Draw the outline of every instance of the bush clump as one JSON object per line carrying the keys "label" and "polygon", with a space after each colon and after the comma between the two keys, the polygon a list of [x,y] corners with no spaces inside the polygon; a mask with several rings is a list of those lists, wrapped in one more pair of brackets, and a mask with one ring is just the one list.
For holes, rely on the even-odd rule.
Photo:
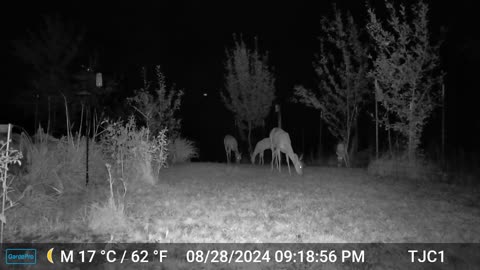
{"label": "bush clump", "polygon": [[381,177],[392,177],[402,179],[427,180],[444,180],[442,172],[438,165],[424,158],[420,157],[413,160],[409,160],[406,155],[392,155],[386,154],[377,159],[373,159],[368,166],[368,174]]}
{"label": "bush clump", "polygon": [[168,147],[170,156],[170,163],[174,164],[176,163],[180,163],[189,161],[193,158],[194,158],[198,157],[198,150],[194,144],[195,143],[187,139],[179,137],[177,137],[177,138],[170,142]]}

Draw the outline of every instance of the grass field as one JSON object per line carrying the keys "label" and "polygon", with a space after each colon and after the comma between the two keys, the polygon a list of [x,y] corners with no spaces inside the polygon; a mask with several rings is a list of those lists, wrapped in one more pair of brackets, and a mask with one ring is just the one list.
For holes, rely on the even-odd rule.
{"label": "grass field", "polygon": [[331,242],[335,243],[354,242],[480,242],[480,195],[478,191],[437,184],[371,177],[362,169],[307,167],[303,176],[297,176],[292,167],[292,176],[284,165],[281,173],[270,170],[270,166],[230,165],[215,163],[186,163],[163,170],[156,186],[135,184],[128,188],[121,215],[116,216],[115,228],[108,233],[94,229],[90,212],[97,206],[108,200],[108,181],[96,184],[81,194],[65,194],[48,203],[48,211],[33,212],[24,204],[11,211],[7,217],[16,222],[7,223],[6,242],[100,242],[104,241],[127,242],[297,242]]}

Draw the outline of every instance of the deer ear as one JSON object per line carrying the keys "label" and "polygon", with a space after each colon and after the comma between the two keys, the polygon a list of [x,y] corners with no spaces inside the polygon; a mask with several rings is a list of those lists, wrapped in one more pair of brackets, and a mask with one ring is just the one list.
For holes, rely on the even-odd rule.
{"label": "deer ear", "polygon": [[299,160],[302,161],[303,159],[303,153],[299,156]]}

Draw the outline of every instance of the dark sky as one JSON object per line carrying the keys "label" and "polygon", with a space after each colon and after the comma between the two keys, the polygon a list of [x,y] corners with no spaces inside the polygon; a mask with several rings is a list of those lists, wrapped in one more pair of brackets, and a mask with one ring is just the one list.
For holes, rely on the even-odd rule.
{"label": "dark sky", "polygon": [[[215,97],[223,84],[223,64],[226,47],[232,46],[232,33],[242,34],[251,46],[254,35],[258,37],[260,49],[269,51],[271,63],[277,76],[277,90],[280,97],[288,96],[294,84],[313,85],[314,75],[311,64],[318,49],[318,41],[320,16],[331,13],[331,1],[219,1],[204,3],[208,1],[128,1],[129,4],[117,4],[121,1],[100,3],[79,1],[65,1],[60,5],[48,4],[37,0],[35,4],[19,2],[2,7],[1,30],[6,41],[1,46],[3,64],[6,68],[8,76],[3,76],[5,88],[0,91],[14,93],[25,85],[26,78],[23,66],[12,56],[10,41],[24,37],[27,29],[35,29],[41,22],[42,14],[58,14],[61,18],[87,30],[81,57],[78,62],[86,63],[93,50],[98,52],[100,68],[105,73],[120,73],[128,77],[126,88],[136,88],[140,80],[139,71],[141,66],[161,65],[168,81],[186,90],[185,103],[189,108],[184,113],[185,133],[194,138],[201,126],[208,126],[217,137],[221,137],[232,129],[229,117],[215,118],[228,114]],[[452,141],[459,139],[456,130],[462,130],[464,134],[473,129],[478,133],[470,141],[478,147],[479,120],[473,120],[465,127],[463,119],[472,113],[479,115],[478,111],[468,110],[478,103],[478,87],[476,83],[478,74],[480,34],[478,28],[477,10],[473,8],[473,1],[430,1],[432,28],[436,35],[441,26],[445,26],[448,32],[442,53],[444,68],[448,73],[447,88],[449,95],[449,122],[451,126]],[[337,1],[337,7],[350,10],[362,24],[366,18],[365,1]],[[295,105],[285,115],[286,126],[301,123],[300,118],[308,122],[316,121],[314,115],[304,115],[312,112],[299,112]],[[384,1],[370,1],[374,7],[381,7]],[[201,94],[206,91],[212,95],[202,101]],[[304,125],[307,129],[317,124]]]}

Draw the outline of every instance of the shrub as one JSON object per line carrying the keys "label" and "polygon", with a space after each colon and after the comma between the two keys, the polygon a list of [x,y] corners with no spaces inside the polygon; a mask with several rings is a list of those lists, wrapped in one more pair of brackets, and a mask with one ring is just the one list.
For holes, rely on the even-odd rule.
{"label": "shrub", "polygon": [[149,129],[143,127],[138,129],[133,115],[125,124],[121,121],[114,122],[110,121],[106,122],[106,126],[101,139],[104,153],[109,157],[114,165],[114,172],[115,176],[119,175],[124,180],[130,180],[139,178],[145,182],[153,184],[159,173],[160,169],[166,166],[167,152],[166,128],[159,132],[157,136],[151,136]]}
{"label": "shrub", "polygon": [[423,158],[418,158],[414,160],[409,160],[406,154],[390,156],[389,154],[385,154],[378,159],[372,159],[368,166],[368,173],[375,176],[386,177],[391,177],[405,179],[428,180],[443,180],[443,174],[440,169],[435,163]]}
{"label": "shrub", "polygon": [[189,161],[193,158],[199,157],[198,156],[198,150],[195,146],[193,142],[184,138],[179,137],[170,142],[168,147],[171,159],[170,157],[170,162],[174,164],[175,163],[179,163]]}
{"label": "shrub", "polygon": [[118,193],[115,199],[114,186],[113,188],[114,180],[111,174],[111,164],[106,164],[109,177],[108,179],[110,186],[110,196],[108,202],[98,203],[94,203],[91,205],[89,213],[87,217],[87,222],[90,229],[99,234],[110,234],[112,237],[122,233],[129,228],[129,220],[125,213],[125,196],[127,191],[125,186],[123,195],[119,194]]}
{"label": "shrub", "polygon": [[[0,198],[2,201],[2,206],[0,214],[1,231],[0,234],[0,243],[3,243],[4,224],[8,221],[6,221],[5,211],[13,206],[12,201],[8,198],[9,188],[9,183],[7,183],[8,177],[8,166],[12,164],[19,164],[21,163],[20,159],[22,158],[22,153],[16,150],[7,149],[7,145],[10,142],[5,142],[0,140],[0,174],[2,191],[0,194]],[[10,203],[9,207],[5,205],[6,202]]]}

